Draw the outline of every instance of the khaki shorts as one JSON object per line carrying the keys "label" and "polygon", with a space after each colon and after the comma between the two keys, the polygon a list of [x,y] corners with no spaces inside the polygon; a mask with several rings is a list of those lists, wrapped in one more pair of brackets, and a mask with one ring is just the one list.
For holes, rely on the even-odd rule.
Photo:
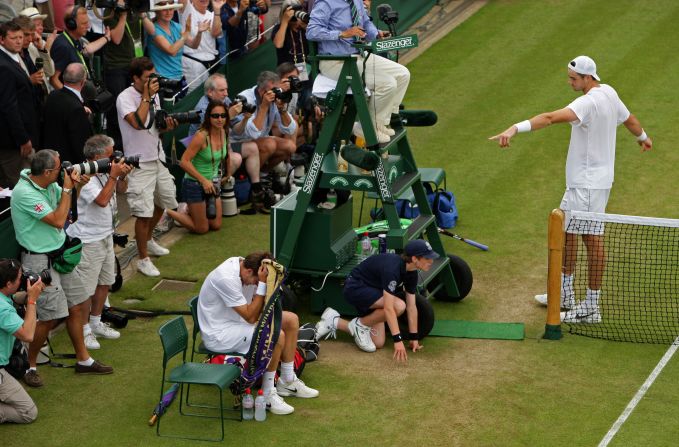
{"label": "khaki shorts", "polygon": [[176,189],[173,177],[167,168],[158,160],[150,162],[140,162],[140,168],[134,170],[129,174],[128,179],[127,199],[130,209],[131,214],[136,217],[149,218],[153,217],[154,206],[164,209],[173,209],[177,208],[178,204],[176,200]]}
{"label": "khaki shorts", "polygon": [[[81,276],[76,269],[72,272],[68,274],[61,274],[50,267],[49,269],[52,279],[50,286],[45,287],[37,302],[36,308],[38,320],[43,321],[48,321],[55,320],[67,317],[69,313],[68,309],[83,302],[88,299],[90,295],[86,291]],[[49,264],[47,255],[41,254],[32,254],[22,253],[22,266],[24,271],[29,270],[35,273],[39,273],[43,270],[47,268]]]}
{"label": "khaki shorts", "polygon": [[89,297],[93,295],[97,286],[102,285],[111,286],[115,281],[115,257],[113,245],[113,238],[111,235],[99,241],[88,243],[83,243],[82,250],[81,260],[76,269],[83,281],[86,292]]}
{"label": "khaki shorts", "polygon": [[610,189],[569,188],[565,192],[559,207],[566,212],[566,232],[573,234],[598,235],[603,235],[605,227],[602,222],[578,221],[571,220],[568,211],[582,211],[596,213],[605,213],[605,211],[610,194]]}

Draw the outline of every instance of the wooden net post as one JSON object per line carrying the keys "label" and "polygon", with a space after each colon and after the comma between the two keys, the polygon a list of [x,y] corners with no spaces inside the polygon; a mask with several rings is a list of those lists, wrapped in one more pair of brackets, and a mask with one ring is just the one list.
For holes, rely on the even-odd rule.
{"label": "wooden net post", "polygon": [[555,209],[550,213],[548,227],[548,281],[547,288],[548,302],[547,317],[543,339],[558,340],[562,338],[560,315],[561,275],[563,262],[564,240],[564,224],[565,216],[563,211],[559,209]]}

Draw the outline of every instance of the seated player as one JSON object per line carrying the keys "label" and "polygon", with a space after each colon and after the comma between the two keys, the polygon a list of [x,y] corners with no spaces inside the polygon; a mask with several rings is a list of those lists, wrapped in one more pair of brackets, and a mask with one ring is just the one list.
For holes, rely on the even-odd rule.
{"label": "seated player", "polygon": [[[383,348],[385,341],[385,321],[394,340],[394,360],[407,362],[407,353],[399,327],[397,317],[407,310],[409,332],[408,336],[411,350],[416,352],[423,347],[417,339],[418,330],[417,326],[418,318],[415,296],[419,270],[428,271],[439,254],[433,251],[429,243],[423,240],[412,240],[406,246],[402,255],[390,253],[377,254],[366,259],[353,269],[346,281],[344,289],[344,298],[357,309],[359,316],[350,321],[342,319],[337,311],[331,308],[326,308],[316,326],[319,338],[329,335],[334,336],[337,329],[351,334],[359,348],[367,352],[373,352],[378,348]],[[405,301],[398,296],[399,289],[405,289]]]}

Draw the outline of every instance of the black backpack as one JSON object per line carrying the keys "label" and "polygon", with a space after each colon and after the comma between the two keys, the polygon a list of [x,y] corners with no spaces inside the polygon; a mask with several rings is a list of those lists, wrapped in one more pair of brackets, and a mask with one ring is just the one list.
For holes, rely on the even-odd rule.
{"label": "black backpack", "polygon": [[15,339],[11,355],[10,354],[9,363],[5,366],[5,370],[16,379],[19,380],[24,376],[26,371],[29,367],[27,351],[23,343],[19,340]]}

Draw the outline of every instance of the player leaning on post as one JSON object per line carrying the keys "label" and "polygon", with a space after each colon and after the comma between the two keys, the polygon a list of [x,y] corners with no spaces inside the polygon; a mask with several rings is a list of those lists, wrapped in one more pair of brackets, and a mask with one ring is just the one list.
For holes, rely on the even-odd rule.
{"label": "player leaning on post", "polygon": [[[511,126],[502,133],[489,138],[498,142],[501,147],[509,147],[511,138],[518,133],[541,129],[553,124],[567,122],[571,124],[571,136],[566,165],[566,190],[559,208],[565,211],[580,211],[604,213],[613,183],[616,135],[617,126],[623,124],[636,138],[643,151],[652,149],[652,142],[635,116],[631,114],[614,89],[607,84],[600,84],[595,62],[588,56],[578,56],[567,64],[569,83],[574,91],[580,91],[584,94],[560,110],[541,114]],[[562,314],[562,321],[574,323],[597,323],[601,321],[599,303],[605,259],[603,228],[581,228],[574,232],[567,232],[566,236],[561,294],[561,306],[569,311]],[[576,304],[573,280],[576,259],[578,234],[581,234],[588,253],[588,287],[585,300]],[[535,299],[543,305],[547,303],[546,295],[537,295]]]}

